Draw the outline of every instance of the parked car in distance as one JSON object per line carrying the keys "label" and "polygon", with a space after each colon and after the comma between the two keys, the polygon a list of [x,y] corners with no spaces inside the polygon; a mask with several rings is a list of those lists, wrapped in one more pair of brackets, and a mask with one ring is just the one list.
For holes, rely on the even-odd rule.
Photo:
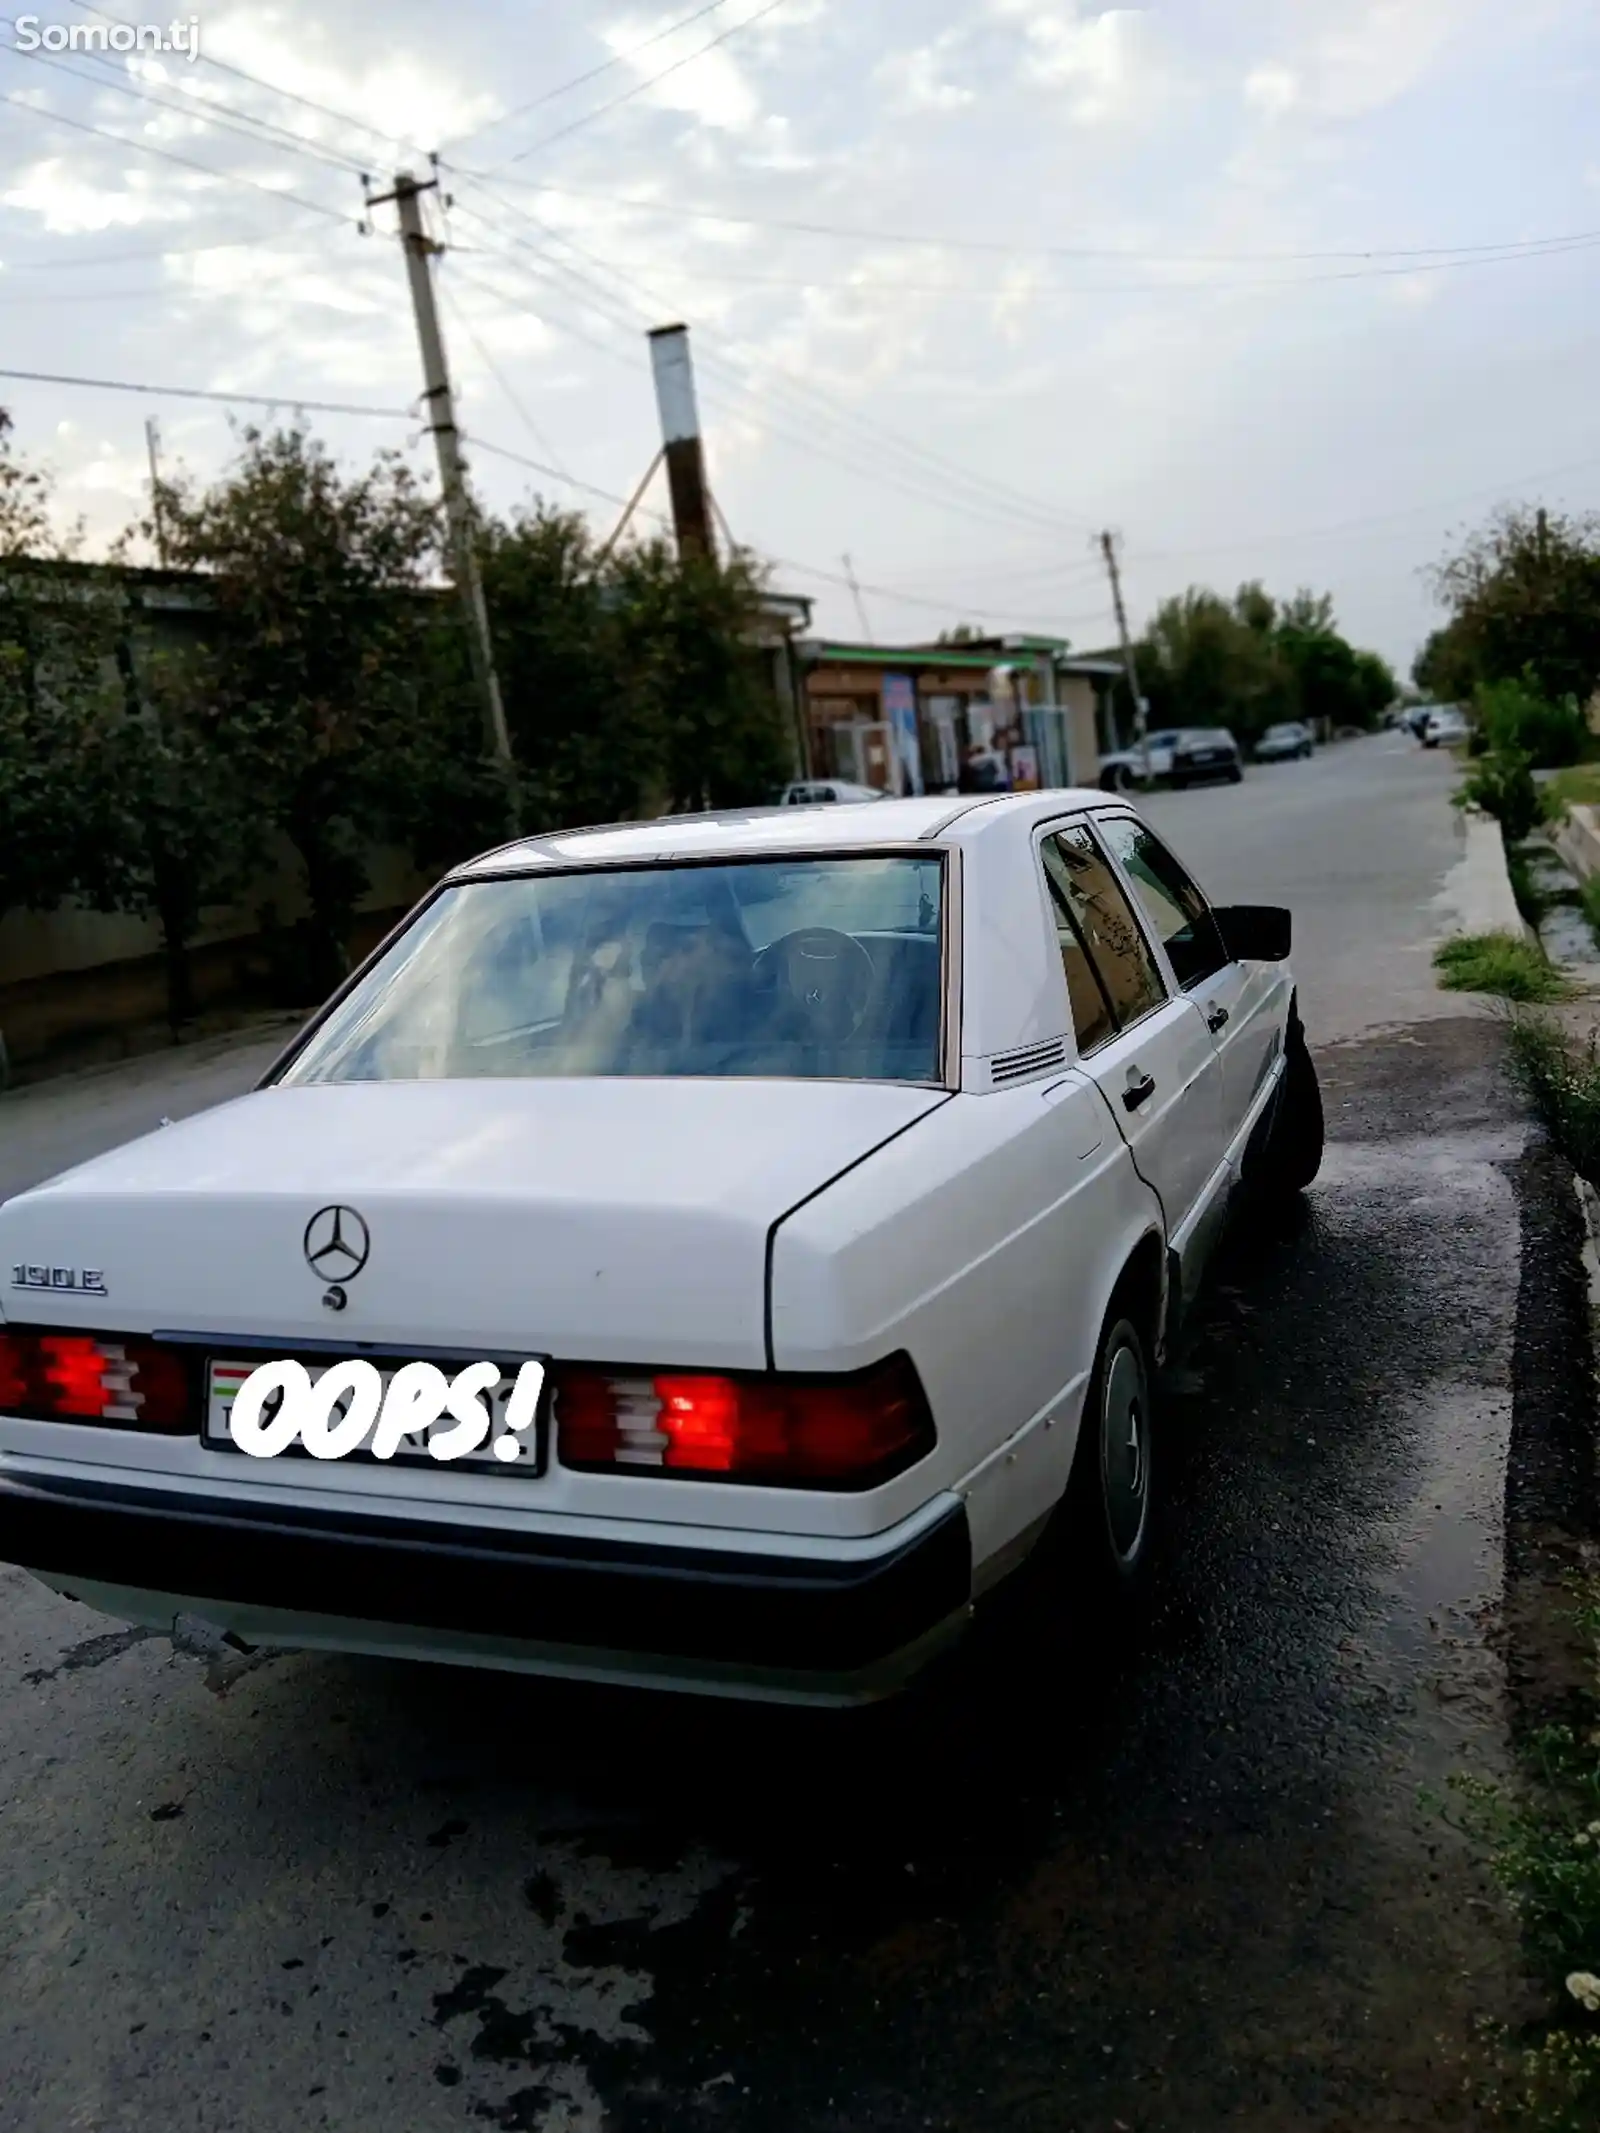
{"label": "parked car in distance", "polygon": [[778,802],[779,806],[808,806],[822,804],[854,804],[887,799],[890,795],[875,788],[835,779],[793,781],[783,789]]}
{"label": "parked car in distance", "polygon": [[1471,730],[1469,722],[1457,707],[1435,707],[1429,714],[1422,729],[1421,740],[1424,748],[1435,749],[1442,745],[1450,746],[1463,742],[1468,738]]}
{"label": "parked car in distance", "polygon": [[1406,730],[1418,741],[1423,739],[1428,720],[1437,712],[1456,709],[1458,707],[1431,703],[1411,707],[1404,715],[1401,722]]}
{"label": "parked car in distance", "polygon": [[[1268,907],[1217,908],[1125,800],[1067,789],[1018,797],[895,799],[881,813],[757,810],[529,837],[453,870],[310,1022],[252,1092],[82,1165],[0,1206],[0,1557],[111,1616],[169,1635],[181,1613],[247,1646],[327,1649],[799,1702],[854,1703],[895,1690],[958,1634],[994,1587],[1026,1567],[1021,1599],[1082,1644],[1149,1581],[1166,1477],[1156,1377],[1233,1209],[1297,1196],[1319,1173],[1324,1117],[1289,962],[1290,914]],[[341,1436],[262,1447],[241,1389],[270,1358]],[[502,1436],[444,1455],[433,1434],[448,1378],[478,1369]],[[501,1406],[528,1381],[540,1398],[519,1423]],[[383,1382],[409,1395],[379,1424]]]}
{"label": "parked car in distance", "polygon": [[[1100,762],[1100,781],[1102,790],[1124,792],[1130,791],[1143,781],[1145,774],[1145,751],[1136,743],[1131,747],[1104,755]],[[1150,732],[1147,737],[1149,777],[1153,782],[1170,776],[1174,751],[1181,736],[1177,729],[1163,729]]]}
{"label": "parked car in distance", "polygon": [[1275,724],[1267,729],[1256,742],[1253,753],[1257,762],[1268,762],[1310,758],[1314,751],[1314,739],[1310,728],[1301,722],[1293,721]]}
{"label": "parked car in distance", "polygon": [[1238,744],[1227,729],[1189,729],[1180,734],[1173,752],[1168,779],[1173,789],[1183,789],[1192,784],[1219,779],[1234,783],[1241,782],[1243,775],[1242,759]]}

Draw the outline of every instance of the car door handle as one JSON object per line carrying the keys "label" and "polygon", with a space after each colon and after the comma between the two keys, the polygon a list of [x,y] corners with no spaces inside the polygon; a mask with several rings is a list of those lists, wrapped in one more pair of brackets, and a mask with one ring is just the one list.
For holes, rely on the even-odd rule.
{"label": "car door handle", "polygon": [[1129,1069],[1128,1081],[1123,1096],[1124,1107],[1130,1112],[1134,1112],[1144,1105],[1156,1092],[1156,1081],[1135,1067]]}
{"label": "car door handle", "polygon": [[1225,1008],[1220,1007],[1207,1017],[1208,1028],[1214,1035],[1227,1026],[1231,1019],[1229,1011]]}

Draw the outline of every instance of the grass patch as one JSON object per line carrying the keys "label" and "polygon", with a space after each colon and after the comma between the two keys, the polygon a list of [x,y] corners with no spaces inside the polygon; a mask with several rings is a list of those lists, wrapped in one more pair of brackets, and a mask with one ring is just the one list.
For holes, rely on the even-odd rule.
{"label": "grass patch", "polygon": [[1526,1015],[1513,1018],[1509,1034],[1512,1066],[1558,1149],[1581,1175],[1600,1188],[1600,1033],[1592,1032],[1581,1046],[1547,1017]]}
{"label": "grass patch", "polygon": [[1515,1003],[1538,1004],[1570,997],[1570,985],[1537,945],[1508,932],[1461,936],[1445,943],[1435,952],[1434,963],[1444,989],[1495,995]]}
{"label": "grass patch", "polygon": [[1513,1791],[1468,1775],[1452,1780],[1461,1825],[1484,1847],[1520,1918],[1529,1955],[1550,1989],[1555,2019],[1515,2047],[1503,2033],[1496,2116],[1531,2133],[1591,2133],[1600,2119],[1600,1743],[1600,1583],[1586,1592],[1576,1618],[1591,1647],[1593,1693],[1574,1724],[1543,1728],[1530,1743],[1526,1783]]}
{"label": "grass patch", "polygon": [[1541,796],[1548,820],[1557,821],[1562,819],[1571,804],[1600,806],[1600,762],[1582,764],[1558,771],[1550,778],[1541,783]]}

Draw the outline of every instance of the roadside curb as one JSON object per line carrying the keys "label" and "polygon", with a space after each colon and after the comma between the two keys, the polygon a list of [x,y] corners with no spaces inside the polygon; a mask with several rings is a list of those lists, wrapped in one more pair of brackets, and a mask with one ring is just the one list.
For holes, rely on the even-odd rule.
{"label": "roadside curb", "polygon": [[1518,908],[1511,881],[1501,829],[1496,819],[1475,809],[1461,810],[1465,852],[1445,883],[1445,899],[1455,907],[1460,935],[1510,934],[1533,943],[1537,938]]}
{"label": "roadside curb", "polygon": [[1585,1239],[1582,1256],[1587,1281],[1591,1312],[1600,1323],[1600,1194],[1582,1176],[1575,1174],[1573,1181],[1585,1227]]}
{"label": "roadside curb", "polygon": [[282,1044],[307,1021],[307,1012],[282,1011],[213,1034],[126,1053],[118,1057],[68,1065],[56,1070],[36,1070],[34,1065],[13,1074],[9,1082],[0,1076],[0,1112],[9,1103],[20,1105],[30,1099],[39,1100],[53,1092],[67,1094],[115,1077],[126,1077],[176,1062],[203,1064],[251,1044],[277,1040]]}
{"label": "roadside curb", "polygon": [[[1585,1277],[1594,1359],[1593,1369],[1597,1390],[1597,1404],[1600,1404],[1600,1192],[1581,1175],[1574,1173],[1573,1182],[1584,1230],[1581,1258]],[[1594,1449],[1596,1476],[1600,1483],[1600,1433],[1597,1433]]]}
{"label": "roadside curb", "polygon": [[1600,810],[1581,804],[1571,804],[1568,809],[1566,818],[1551,836],[1557,851],[1581,881],[1600,872]]}

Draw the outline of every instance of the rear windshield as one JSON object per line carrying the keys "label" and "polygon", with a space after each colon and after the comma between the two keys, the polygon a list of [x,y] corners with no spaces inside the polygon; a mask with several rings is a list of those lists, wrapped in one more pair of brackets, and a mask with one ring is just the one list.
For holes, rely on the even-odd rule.
{"label": "rear windshield", "polygon": [[932,1083],[940,1077],[944,859],[928,854],[612,869],[458,883],[443,891],[346,997],[279,1078],[288,1083],[557,1076],[777,1077]]}

